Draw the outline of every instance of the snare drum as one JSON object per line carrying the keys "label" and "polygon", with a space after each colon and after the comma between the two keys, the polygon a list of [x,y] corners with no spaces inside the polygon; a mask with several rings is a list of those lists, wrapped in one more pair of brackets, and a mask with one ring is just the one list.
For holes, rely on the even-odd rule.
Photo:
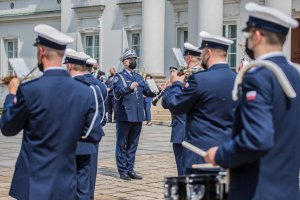
{"label": "snare drum", "polygon": [[165,199],[170,200],[224,200],[226,195],[225,194],[225,186],[220,180],[220,174],[194,174],[192,175],[176,177],[166,177],[164,180],[164,195]]}

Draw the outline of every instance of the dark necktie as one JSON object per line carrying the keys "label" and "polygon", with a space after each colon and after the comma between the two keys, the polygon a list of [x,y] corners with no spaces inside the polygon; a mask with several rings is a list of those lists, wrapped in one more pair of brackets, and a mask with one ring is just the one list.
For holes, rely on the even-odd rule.
{"label": "dark necktie", "polygon": [[130,76],[131,75],[133,80],[136,81],[136,79],[133,72],[130,72]]}

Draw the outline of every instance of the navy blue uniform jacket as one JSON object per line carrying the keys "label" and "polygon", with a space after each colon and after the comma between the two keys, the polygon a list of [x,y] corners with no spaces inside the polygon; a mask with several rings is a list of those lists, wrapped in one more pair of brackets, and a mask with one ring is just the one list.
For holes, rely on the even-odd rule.
{"label": "navy blue uniform jacket", "polygon": [[233,135],[233,140],[219,147],[215,158],[217,163],[222,166],[227,168],[231,168],[231,182],[229,199],[234,200],[281,200],[285,199],[292,200],[299,200],[299,190],[300,146],[300,78],[299,74],[288,62],[282,54],[278,54],[267,59],[279,65],[296,91],[297,97],[293,99],[288,98],[284,93],[273,73],[265,68],[258,68],[246,74],[242,86],[243,93],[236,113]]}
{"label": "navy blue uniform jacket", "polygon": [[[172,128],[171,133],[171,142],[177,144],[181,144],[184,139],[186,122],[186,114],[184,113],[185,114],[180,114],[178,115],[172,114],[172,119],[171,124]],[[168,109],[168,108],[165,102],[163,100],[165,99],[162,99],[162,104],[163,108]],[[181,88],[179,87],[175,87],[174,90],[181,90]],[[166,88],[165,92],[166,92],[171,88]]]}
{"label": "navy blue uniform jacket", "polygon": [[[104,102],[107,96],[107,90],[105,84],[101,82],[101,81],[97,79],[91,74],[87,74],[83,75],[75,76],[74,79],[79,81],[85,84],[94,86],[97,96],[99,108],[99,117],[101,124],[102,128],[104,126],[106,122],[105,115],[105,106]],[[77,147],[76,151],[76,155],[83,155],[95,153],[98,151],[98,147],[97,149],[98,144],[94,144],[86,142],[79,141]],[[100,134],[101,138],[105,135],[103,130],[97,134]],[[98,133],[93,133],[96,134]]]}
{"label": "navy blue uniform jacket", "polygon": [[[232,130],[233,116],[233,109],[234,107],[231,95],[236,74],[232,72],[227,64],[220,64],[222,63],[211,66],[208,70],[197,72],[189,76],[187,87],[182,89],[182,83],[178,82],[174,82],[171,87],[163,96],[163,101],[172,113],[176,115],[186,113],[187,113],[185,138],[184,140],[204,150],[206,150],[213,146],[221,144],[230,139]],[[185,168],[190,168],[194,164],[205,162],[202,158],[196,154],[184,148],[183,153],[183,163]],[[179,91],[176,87],[180,87]]]}
{"label": "navy blue uniform jacket", "polygon": [[[132,76],[125,71],[127,70],[123,70],[123,71],[115,75],[113,86],[114,94],[117,99],[116,104],[116,120],[119,121],[137,122],[141,122],[145,120],[144,107],[144,100],[143,95],[153,97],[157,94],[152,93],[148,86],[143,79],[141,75],[134,72]],[[132,82],[137,82],[139,85],[136,90],[130,90],[130,86]],[[121,75],[124,79],[122,81]]]}
{"label": "navy blue uniform jacket", "polygon": [[23,128],[23,137],[21,149],[16,163],[15,170],[10,191],[10,195],[20,200],[74,200],[76,197],[76,175],[75,152],[77,141],[83,136],[87,136],[85,141],[94,142],[98,142],[101,138],[99,134],[92,134],[101,131],[101,126],[97,122],[88,136],[86,134],[95,116],[95,102],[91,88],[72,79],[69,75],[66,70],[58,69],[45,71],[42,77],[21,85],[18,89],[16,96],[17,102],[13,104],[15,96],[10,94],[6,98],[0,125],[3,136],[12,136],[18,134]]}

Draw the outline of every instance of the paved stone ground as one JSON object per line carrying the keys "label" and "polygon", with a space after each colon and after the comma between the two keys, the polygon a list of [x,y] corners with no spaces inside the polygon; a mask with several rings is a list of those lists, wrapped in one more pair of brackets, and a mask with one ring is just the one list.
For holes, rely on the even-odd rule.
{"label": "paved stone ground", "polygon": [[[106,135],[100,143],[98,172],[95,195],[95,199],[100,200],[154,200],[163,199],[163,178],[166,176],[175,176],[176,172],[175,161],[173,156],[171,143],[169,142],[170,138],[170,128],[165,126],[143,126],[142,132],[136,158],[136,171],[143,176],[143,180],[138,180],[124,181],[119,178],[116,167],[114,155],[115,153],[115,124],[109,124],[105,127]],[[13,198],[8,197],[8,193],[16,159],[19,152],[22,134],[17,135],[19,136],[9,138],[0,136],[0,200],[8,200]]]}

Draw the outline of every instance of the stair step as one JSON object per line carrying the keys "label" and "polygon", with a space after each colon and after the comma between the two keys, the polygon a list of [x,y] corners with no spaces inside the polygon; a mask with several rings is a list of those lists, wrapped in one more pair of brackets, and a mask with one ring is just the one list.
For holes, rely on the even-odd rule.
{"label": "stair step", "polygon": [[169,126],[171,123],[171,121],[166,121],[156,120],[152,120],[151,122],[156,125],[158,125]]}
{"label": "stair step", "polygon": [[152,119],[155,120],[167,121],[171,121],[171,116],[165,115],[152,115]]}

